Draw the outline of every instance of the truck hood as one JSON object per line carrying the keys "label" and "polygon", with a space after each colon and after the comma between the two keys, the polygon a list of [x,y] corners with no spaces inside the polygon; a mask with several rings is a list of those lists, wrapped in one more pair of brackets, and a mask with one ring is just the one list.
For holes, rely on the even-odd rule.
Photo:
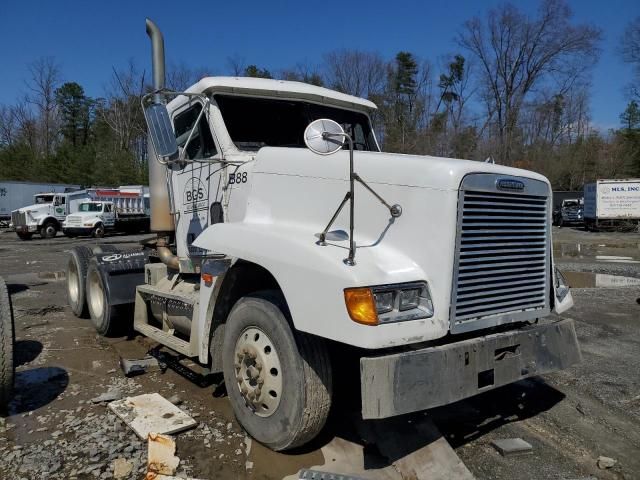
{"label": "truck hood", "polygon": [[50,204],[35,204],[24,207],[13,211],[19,213],[25,213],[29,212],[30,215],[35,218],[43,214],[49,214],[53,205],[49,203]]}
{"label": "truck hood", "polygon": [[[503,175],[518,176],[549,182],[544,176],[531,171],[476,161],[438,157],[376,152],[354,151],[354,169],[367,183],[426,188],[441,190],[457,190],[463,177],[470,173],[490,173]],[[349,175],[349,152],[344,150],[328,156],[318,155],[306,149],[266,147],[261,149],[256,156],[255,173],[287,175],[321,178],[332,180],[347,180]]]}

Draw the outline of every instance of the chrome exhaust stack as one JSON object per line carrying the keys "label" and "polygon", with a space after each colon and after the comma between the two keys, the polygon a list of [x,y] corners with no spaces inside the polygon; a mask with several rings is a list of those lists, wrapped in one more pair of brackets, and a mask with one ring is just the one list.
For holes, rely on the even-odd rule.
{"label": "chrome exhaust stack", "polygon": [[[157,233],[158,238],[156,246],[160,259],[170,268],[179,269],[178,257],[172,253],[168,245],[170,236],[175,230],[174,218],[171,213],[171,206],[169,193],[167,169],[166,162],[161,162],[156,153],[152,141],[148,141],[148,156],[150,199],[150,230]],[[152,50],[153,92],[153,103],[161,105],[164,101],[162,91],[165,87],[165,66],[164,43],[163,35],[155,23],[147,18],[146,23],[146,31],[151,41]]]}

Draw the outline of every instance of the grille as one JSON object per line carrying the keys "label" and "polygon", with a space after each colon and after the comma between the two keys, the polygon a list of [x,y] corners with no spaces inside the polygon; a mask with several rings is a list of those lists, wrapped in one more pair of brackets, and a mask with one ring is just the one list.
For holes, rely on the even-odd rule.
{"label": "grille", "polygon": [[26,225],[26,214],[21,212],[15,211],[11,213],[11,220],[14,226],[19,225]]}
{"label": "grille", "polygon": [[548,309],[549,243],[548,220],[548,189],[545,183],[534,180],[516,178],[525,185],[524,192],[501,192],[495,186],[499,177],[486,175],[475,175],[466,178],[460,193],[456,261],[453,290],[452,313],[452,331],[464,331],[538,317]]}

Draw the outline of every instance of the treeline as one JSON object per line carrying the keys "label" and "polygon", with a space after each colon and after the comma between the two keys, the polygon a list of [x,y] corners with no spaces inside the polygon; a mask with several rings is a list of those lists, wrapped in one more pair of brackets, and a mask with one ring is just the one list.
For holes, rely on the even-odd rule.
{"label": "treeline", "polygon": [[[589,112],[591,67],[599,60],[602,32],[597,26],[576,23],[564,0],[544,0],[535,15],[528,15],[508,3],[461,24],[455,38],[458,52],[435,59],[423,59],[415,52],[401,51],[390,60],[375,52],[346,49],[326,53],[317,67],[303,64],[276,71],[245,63],[239,56],[228,59],[226,74],[303,81],[373,100],[379,108],[373,118],[377,136],[385,151],[475,159],[531,169],[548,176],[556,189],[576,189],[592,179],[640,176],[640,17],[630,22],[619,41],[619,56],[635,70],[631,85],[616,84],[613,75],[609,91],[612,96],[624,91],[629,100],[616,129],[594,126]],[[89,98],[78,83],[61,81],[62,74],[54,59],[46,58],[31,64],[25,95],[13,105],[0,105],[0,178],[92,184],[147,183],[145,126],[140,106],[140,96],[149,90],[149,75],[132,63],[113,73],[102,98]],[[169,64],[166,86],[180,91],[210,72]]]}

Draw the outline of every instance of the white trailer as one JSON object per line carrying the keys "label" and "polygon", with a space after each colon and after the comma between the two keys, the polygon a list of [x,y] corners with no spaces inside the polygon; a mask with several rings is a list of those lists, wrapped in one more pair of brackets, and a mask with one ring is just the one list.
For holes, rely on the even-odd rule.
{"label": "white trailer", "polygon": [[0,181],[0,222],[8,222],[11,218],[12,211],[28,205],[32,203],[34,195],[40,193],[53,193],[66,192],[79,189],[79,185],[14,181]]}
{"label": "white trailer", "polygon": [[614,226],[623,224],[636,223],[640,220],[640,179],[602,179],[590,184],[586,184],[584,188],[584,220],[588,229],[595,229],[605,226]]}

